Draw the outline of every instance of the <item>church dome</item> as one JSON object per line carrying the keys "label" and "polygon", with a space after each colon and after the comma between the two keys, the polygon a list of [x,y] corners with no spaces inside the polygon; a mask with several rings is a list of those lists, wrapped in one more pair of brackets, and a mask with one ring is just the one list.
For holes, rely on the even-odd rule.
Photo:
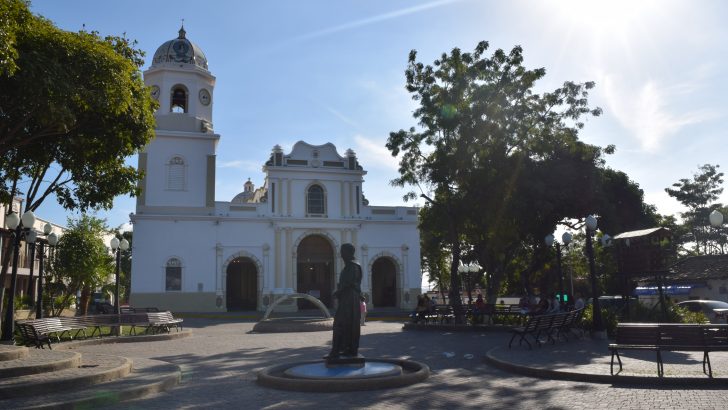
{"label": "church dome", "polygon": [[207,60],[200,47],[190,41],[186,37],[186,32],[182,26],[179,31],[179,36],[162,44],[156,51],[152,60],[152,66],[165,63],[176,63],[193,64],[206,70],[208,69]]}

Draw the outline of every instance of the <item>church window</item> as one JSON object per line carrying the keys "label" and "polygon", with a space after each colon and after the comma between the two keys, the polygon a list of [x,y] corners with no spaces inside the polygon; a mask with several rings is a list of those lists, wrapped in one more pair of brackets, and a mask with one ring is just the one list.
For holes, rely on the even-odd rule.
{"label": "church window", "polygon": [[180,260],[176,258],[170,258],[167,262],[165,272],[165,291],[181,291],[182,273],[182,265]]}
{"label": "church window", "polygon": [[179,156],[173,156],[167,164],[167,190],[186,190],[186,165],[184,159]]}
{"label": "church window", "polygon": [[172,88],[171,102],[171,106],[170,111],[176,113],[187,113],[188,97],[187,89],[181,85],[177,85]]}
{"label": "church window", "polygon": [[325,203],[325,193],[323,188],[319,184],[315,184],[310,186],[307,190],[307,196],[306,200],[307,208],[307,215],[315,215],[317,216],[326,214]]}
{"label": "church window", "polygon": [[356,205],[356,211],[357,215],[360,214],[360,188],[357,184],[356,189],[356,199],[355,197]]}

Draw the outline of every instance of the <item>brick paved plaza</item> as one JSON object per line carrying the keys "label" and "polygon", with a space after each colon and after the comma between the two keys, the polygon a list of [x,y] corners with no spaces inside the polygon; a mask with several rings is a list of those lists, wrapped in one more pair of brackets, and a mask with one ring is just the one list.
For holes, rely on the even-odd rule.
{"label": "brick paved plaza", "polygon": [[[193,336],[176,340],[78,347],[78,351],[117,354],[133,358],[152,358],[177,364],[183,368],[183,380],[176,388],[152,397],[119,404],[116,408],[161,409],[177,408],[256,409],[300,408],[364,408],[423,409],[427,408],[590,409],[724,409],[728,394],[728,382],[722,387],[650,387],[650,384],[617,386],[611,384],[539,379],[505,372],[484,363],[485,353],[496,347],[506,348],[510,334],[502,331],[464,332],[402,330],[402,323],[370,322],[362,328],[361,353],[368,357],[409,358],[429,364],[433,373],[427,381],[406,388],[345,393],[306,393],[274,390],[256,385],[256,371],[267,366],[280,363],[316,359],[328,353],[331,332],[256,334],[249,333],[255,323],[232,320],[186,319],[185,326],[193,330]],[[562,342],[554,346],[532,351],[522,348],[495,350],[494,355],[517,364],[548,368],[573,369],[589,374],[609,374],[605,341],[604,356],[593,352],[595,342],[586,340]],[[666,373],[685,372],[684,376],[700,378],[700,357],[685,355],[666,359]],[[641,359],[626,353],[624,374],[654,375],[655,366],[651,356]],[[722,379],[728,374],[726,353],[715,353],[711,355],[715,375]],[[677,360],[674,368],[669,360]]]}

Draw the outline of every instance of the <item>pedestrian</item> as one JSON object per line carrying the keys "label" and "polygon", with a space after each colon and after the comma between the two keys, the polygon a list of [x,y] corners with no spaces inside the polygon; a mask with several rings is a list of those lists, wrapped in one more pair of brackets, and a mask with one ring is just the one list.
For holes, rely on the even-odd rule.
{"label": "pedestrian", "polygon": [[366,299],[362,296],[360,300],[360,307],[361,317],[360,322],[361,326],[365,326],[365,322],[367,313],[367,308]]}

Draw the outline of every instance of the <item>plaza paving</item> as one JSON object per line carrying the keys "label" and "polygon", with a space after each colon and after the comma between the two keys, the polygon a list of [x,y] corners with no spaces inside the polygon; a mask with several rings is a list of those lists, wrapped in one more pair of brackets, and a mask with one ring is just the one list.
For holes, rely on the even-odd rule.
{"label": "plaza paving", "polygon": [[[178,408],[257,409],[306,408],[324,409],[361,408],[414,409],[439,408],[550,409],[724,409],[728,400],[728,353],[711,353],[715,375],[723,385],[705,386],[658,386],[648,380],[656,380],[654,357],[626,354],[624,375],[646,376],[647,381],[622,385],[588,382],[590,375],[610,373],[605,341],[595,342],[588,339],[568,341],[530,351],[522,346],[507,350],[508,332],[491,330],[462,332],[430,330],[426,331],[402,330],[402,323],[375,321],[362,328],[361,353],[368,357],[409,358],[430,365],[433,374],[425,382],[403,388],[343,393],[314,393],[283,391],[262,387],[256,383],[256,371],[271,365],[321,358],[329,349],[331,332],[259,334],[250,333],[255,322],[231,318],[222,319],[186,318],[184,327],[193,329],[193,336],[174,340],[77,347],[79,352],[113,353],[132,358],[150,358],[174,363],[183,369],[183,380],[177,387],[150,397],[118,404],[115,408],[162,409]],[[525,376],[501,370],[485,362],[486,355],[522,369],[557,369],[583,375],[583,380],[557,380]],[[666,359],[665,373],[672,377],[679,375],[701,379],[700,355],[678,354]]]}

